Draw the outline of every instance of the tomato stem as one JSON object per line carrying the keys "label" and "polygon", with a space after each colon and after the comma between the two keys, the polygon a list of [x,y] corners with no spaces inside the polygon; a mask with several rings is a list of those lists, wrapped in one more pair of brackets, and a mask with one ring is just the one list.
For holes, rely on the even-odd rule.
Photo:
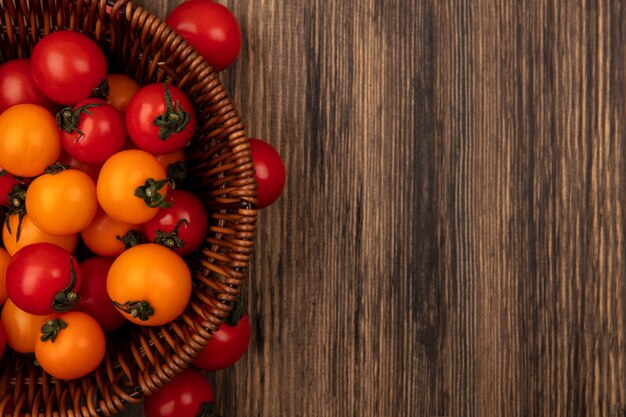
{"label": "tomato stem", "polygon": [[61,330],[67,328],[68,324],[60,318],[55,318],[45,322],[41,329],[42,336],[39,338],[43,342],[49,341],[54,343],[59,334]]}
{"label": "tomato stem", "polygon": [[126,250],[138,245],[143,242],[143,235],[139,230],[131,229],[123,236],[116,236],[116,239],[123,243]]}
{"label": "tomato stem", "polygon": [[111,301],[115,307],[121,311],[131,315],[132,318],[138,318],[142,321],[147,321],[150,317],[154,315],[154,308],[150,305],[148,301],[142,300],[144,301],[128,301],[123,304],[120,304],[115,301]]}
{"label": "tomato stem", "polygon": [[70,166],[68,165],[63,164],[59,163],[56,163],[46,168],[45,172],[46,174],[55,175],[61,172],[70,168]]}
{"label": "tomato stem", "polygon": [[171,206],[171,203],[167,203],[164,196],[157,192],[169,183],[169,179],[155,180],[152,177],[146,180],[145,185],[138,187],[135,191],[135,196],[140,198],[151,208],[166,208]]}
{"label": "tomato stem", "polygon": [[153,242],[171,249],[174,248],[181,248],[185,246],[185,242],[179,237],[179,229],[182,223],[187,227],[189,223],[187,219],[183,218],[178,222],[174,228],[171,233],[166,233],[157,228]]}
{"label": "tomato stem", "polygon": [[73,263],[73,258],[74,257],[70,256],[70,281],[69,285],[60,291],[56,293],[52,305],[53,310],[59,312],[66,312],[70,310],[78,301],[80,297],[75,290],[76,284],[76,274]]}
{"label": "tomato stem", "polygon": [[107,103],[89,103],[76,108],[68,107],[64,108],[56,114],[56,121],[59,128],[67,133],[73,133],[75,132],[79,134],[77,138],[73,141],[76,143],[85,135],[78,127],[81,114],[91,114],[90,108],[104,105]]}
{"label": "tomato stem", "polygon": [[9,203],[7,213],[5,219],[5,223],[8,231],[12,236],[12,232],[10,224],[10,216],[18,214],[18,225],[16,233],[16,242],[19,241],[21,234],[21,227],[26,211],[25,207],[26,187],[27,186],[18,184],[13,186],[10,193],[8,193],[8,201]]}
{"label": "tomato stem", "polygon": [[107,79],[106,78],[102,80],[102,81],[92,92],[89,97],[91,98],[95,98],[105,100],[107,100],[110,93],[110,89],[109,84]]}
{"label": "tomato stem", "polygon": [[164,83],[166,108],[164,113],[154,118],[153,125],[160,128],[158,136],[160,140],[165,141],[174,133],[181,133],[185,128],[191,119],[189,113],[183,110],[179,101],[176,101],[176,105],[174,105],[167,83]]}
{"label": "tomato stem", "polygon": [[170,181],[170,185],[172,189],[178,188],[187,175],[187,171],[185,163],[182,161],[176,161],[176,162],[169,164],[167,168],[167,176]]}
{"label": "tomato stem", "polygon": [[202,403],[199,411],[196,417],[221,417],[218,413],[213,403],[208,401],[203,403]]}

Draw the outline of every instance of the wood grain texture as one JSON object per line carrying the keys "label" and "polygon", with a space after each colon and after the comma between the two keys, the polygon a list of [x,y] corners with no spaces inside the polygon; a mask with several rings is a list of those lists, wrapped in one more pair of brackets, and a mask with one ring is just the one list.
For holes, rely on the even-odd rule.
{"label": "wood grain texture", "polygon": [[[245,292],[254,332],[249,352],[238,365],[215,376],[218,407],[224,416],[384,416],[525,417],[626,416],[625,341],[624,191],[625,81],[626,9],[621,1],[523,2],[381,1],[225,0],[240,20],[245,44],[237,63],[222,76],[248,127],[248,135],[268,139],[285,157],[289,177],[281,202],[261,213],[255,260]],[[181,1],[141,0],[143,4],[163,16]],[[139,408],[125,414],[141,416]]]}

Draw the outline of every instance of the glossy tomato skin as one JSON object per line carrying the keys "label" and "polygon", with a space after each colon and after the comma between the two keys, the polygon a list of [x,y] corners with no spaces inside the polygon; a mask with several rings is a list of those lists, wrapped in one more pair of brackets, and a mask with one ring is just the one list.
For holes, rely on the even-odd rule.
{"label": "glossy tomato skin", "polygon": [[14,105],[27,103],[39,105],[49,109],[53,108],[52,104],[36,85],[31,72],[31,62],[29,58],[20,58],[7,61],[0,66],[0,113]]}
{"label": "glossy tomato skin", "polygon": [[95,184],[89,175],[76,169],[67,169],[55,174],[45,174],[35,179],[30,185],[26,194],[26,210],[34,224],[40,229],[47,233],[58,236],[64,236],[78,233],[89,225],[95,216],[98,206]]}
{"label": "glossy tomato skin", "polygon": [[65,236],[58,236],[52,235],[43,231],[33,224],[28,214],[23,217],[19,239],[17,237],[17,233],[19,221],[19,216],[16,214],[10,216],[9,221],[10,231],[5,222],[2,227],[2,240],[6,250],[12,256],[16,254],[21,248],[38,243],[50,243],[60,247],[71,253],[75,251],[78,241],[78,234],[73,234]]}
{"label": "glossy tomato skin", "polygon": [[[147,241],[160,244],[169,247],[181,256],[185,256],[190,254],[198,248],[205,240],[208,226],[208,217],[203,204],[197,197],[188,191],[180,190],[171,190],[166,199],[172,206],[165,208],[161,208],[154,218],[144,224],[144,228]],[[184,245],[180,247],[176,246],[168,246],[167,242],[172,242],[172,238],[163,238],[163,234],[171,234],[176,228],[178,224],[177,236]],[[158,239],[157,232],[162,238]]]}
{"label": "glossy tomato skin", "polygon": [[[117,221],[129,224],[141,224],[146,222],[157,214],[159,208],[149,207],[144,200],[136,196],[137,187],[143,186],[149,178],[157,181],[166,179],[165,170],[153,155],[141,150],[124,150],[114,155],[105,162],[101,169],[97,183],[97,197],[101,207],[110,217]],[[161,196],[165,197],[169,186],[165,184],[158,192]]]}
{"label": "glossy tomato skin", "polygon": [[11,259],[11,257],[7,251],[3,248],[0,248],[0,305],[4,304],[7,301],[8,297],[6,292],[5,277],[6,270]]}
{"label": "glossy tomato skin", "polygon": [[123,74],[108,74],[106,77],[109,87],[109,94],[107,98],[108,102],[123,114],[125,112],[129,102],[132,97],[140,87],[140,86],[135,80],[128,76]]}
{"label": "glossy tomato skin", "polygon": [[212,338],[194,361],[193,365],[199,368],[212,371],[224,369],[236,363],[244,354],[248,348],[250,337],[250,324],[248,316],[245,312],[242,317],[234,327],[224,322],[218,331],[214,333]]}
{"label": "glossy tomato skin", "polygon": [[[171,250],[155,244],[147,243],[130,248],[116,258],[108,273],[107,280],[107,292],[109,297],[127,319],[136,324],[150,326],[158,326],[166,324],[172,321],[182,314],[188,303],[191,293],[191,275],[189,269],[183,259]],[[129,304],[139,302],[146,303],[153,309],[152,314],[132,316]]]}
{"label": "glossy tomato skin", "polygon": [[54,115],[44,108],[34,104],[17,104],[0,114],[0,165],[11,174],[22,177],[34,177],[43,173],[47,167],[55,163],[60,155],[62,147],[58,128]]}
{"label": "glossy tomato skin", "polygon": [[137,147],[153,154],[168,154],[184,148],[191,139],[196,127],[196,114],[191,102],[182,90],[172,85],[167,85],[175,110],[181,109],[189,115],[189,121],[180,133],[173,132],[166,140],[159,139],[160,128],[154,125],[155,119],[166,112],[166,92],[164,83],[154,83],[145,86],[138,90],[128,104],[125,115],[128,134]]}
{"label": "glossy tomato skin", "polygon": [[79,311],[72,311],[55,316],[55,319],[61,319],[68,327],[60,329],[54,340],[43,340],[41,331],[35,341],[35,357],[44,371],[58,379],[71,380],[83,377],[96,369],[104,358],[106,346],[105,335],[96,320],[87,314]]}
{"label": "glossy tomato skin", "polygon": [[257,192],[258,194],[258,209],[265,208],[277,200],[281,195],[285,182],[285,168],[282,159],[276,150],[268,143],[258,139],[250,138],[249,142],[255,170],[255,176],[258,186]]}
{"label": "glossy tomato skin", "polygon": [[211,66],[220,71],[230,66],[236,58],[241,47],[241,33],[239,25],[235,17],[229,9],[219,3],[208,0],[191,0],[178,5],[167,17],[165,22],[178,33],[202,55]]}
{"label": "glossy tomato skin", "polygon": [[145,398],[143,408],[145,417],[197,417],[201,408],[204,403],[211,403],[213,400],[213,390],[210,382],[199,371],[189,368],[184,371],[165,385],[154,394]]}
{"label": "glossy tomato skin", "polygon": [[104,54],[96,43],[87,36],[77,32],[65,30],[51,33],[40,40],[34,47],[31,60],[32,74],[37,85],[44,94],[54,102],[66,105],[72,105],[89,96],[94,89],[98,87],[107,74],[107,63]]}
{"label": "glossy tomato skin", "polygon": [[[79,102],[71,109],[67,108],[61,111],[61,119],[66,121],[70,126],[73,114],[79,113],[79,123],[74,128],[68,127],[69,133],[63,129],[61,133],[62,144],[65,152],[77,160],[86,164],[102,164],[111,156],[124,148],[127,138],[124,117],[116,108],[100,99],[88,98]],[[79,111],[82,107],[86,111]]]}
{"label": "glossy tomato skin", "polygon": [[17,307],[11,300],[7,300],[2,309],[0,316],[0,320],[3,324],[8,345],[17,352],[22,353],[34,352],[35,345],[35,341],[38,337],[41,326],[55,315],[40,316],[27,313]]}
{"label": "glossy tomato skin", "polygon": [[72,284],[71,263],[74,270],[73,293],[79,293],[82,282],[82,273],[79,264],[71,253],[55,245],[47,243],[40,243],[24,247],[13,256],[7,268],[5,280],[8,297],[22,310],[28,313],[36,315],[47,315],[56,313],[54,306],[55,296]]}
{"label": "glossy tomato skin", "polygon": [[142,225],[134,225],[116,221],[109,216],[100,208],[90,225],[81,232],[81,237],[88,248],[97,255],[103,257],[114,257],[120,255],[125,249],[125,243],[117,238],[118,236],[122,238],[130,231],[134,230],[141,233],[143,229]]}
{"label": "glossy tomato skin", "polygon": [[75,308],[76,311],[81,311],[88,314],[96,320],[105,332],[109,332],[118,328],[126,322],[126,320],[113,305],[108,296],[106,289],[106,280],[108,272],[113,262],[114,258],[94,257],[81,262],[80,266],[83,276],[83,280],[80,293],[80,299]]}

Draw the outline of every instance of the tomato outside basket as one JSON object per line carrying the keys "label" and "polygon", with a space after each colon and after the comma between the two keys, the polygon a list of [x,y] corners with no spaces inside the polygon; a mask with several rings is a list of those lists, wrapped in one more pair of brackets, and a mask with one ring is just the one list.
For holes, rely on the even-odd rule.
{"label": "tomato outside basket", "polygon": [[243,124],[223,85],[211,67],[179,36],[155,15],[129,1],[81,0],[0,0],[0,63],[14,58],[30,56],[35,43],[47,33],[65,29],[76,30],[88,35],[98,43],[108,58],[109,72],[124,72],[141,84],[168,81],[184,90],[193,101],[198,117],[198,125],[194,139],[186,151],[189,175],[187,188],[203,200],[211,221],[204,245],[188,261],[194,284],[192,297],[186,310],[177,320],[163,327],[145,327],[128,325],[108,338],[105,358],[97,370],[84,378],[71,381],[55,380],[34,364],[31,357],[8,350],[0,364],[0,416],[88,416],[111,415],[123,411],[127,405],[140,403],[145,395],[153,393],[189,366],[227,316],[240,292],[254,247],[257,199],[253,165]]}

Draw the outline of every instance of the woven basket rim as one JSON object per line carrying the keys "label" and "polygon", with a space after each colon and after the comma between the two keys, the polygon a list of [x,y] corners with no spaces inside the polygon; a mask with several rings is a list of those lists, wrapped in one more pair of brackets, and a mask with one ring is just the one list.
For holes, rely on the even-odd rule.
{"label": "woven basket rim", "polygon": [[77,30],[87,34],[98,42],[111,62],[128,60],[132,67],[123,69],[141,83],[168,81],[177,85],[187,93],[197,107],[198,126],[193,144],[187,149],[194,192],[202,198],[209,212],[210,226],[204,248],[188,261],[194,281],[194,295],[184,314],[169,325],[151,328],[136,326],[123,335],[129,337],[125,346],[107,343],[107,356],[98,370],[87,377],[73,381],[58,381],[28,363],[25,356],[13,352],[2,359],[0,373],[0,415],[12,414],[14,409],[21,409],[19,416],[31,414],[50,416],[72,412],[77,416],[111,415],[122,411],[127,405],[140,403],[144,395],[150,395],[189,366],[227,316],[239,294],[245,280],[255,241],[256,219],[256,185],[248,141],[242,121],[224,86],[214,71],[196,51],[157,16],[129,0],[1,0],[0,5],[0,63],[17,56],[29,56],[31,47],[44,33],[64,29]]}

